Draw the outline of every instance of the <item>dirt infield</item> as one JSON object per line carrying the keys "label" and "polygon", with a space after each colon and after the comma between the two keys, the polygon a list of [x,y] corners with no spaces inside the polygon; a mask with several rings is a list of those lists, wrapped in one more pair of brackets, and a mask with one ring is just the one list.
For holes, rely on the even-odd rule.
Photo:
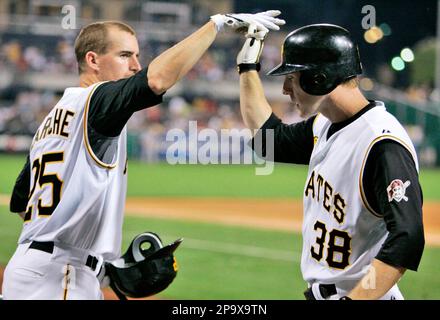
{"label": "dirt infield", "polygon": [[[240,198],[159,198],[136,198],[132,197],[127,199],[126,206],[126,214],[135,216],[156,217],[166,219],[174,219],[209,222],[231,225],[247,226],[257,228],[300,232],[302,220],[302,201],[291,199],[260,199],[250,198],[246,199]],[[440,202],[432,201],[426,201],[423,207],[425,234],[426,244],[434,246],[440,246]],[[9,205],[9,197],[0,194],[0,204]]]}
{"label": "dirt infield", "polygon": [[[128,198],[126,205],[126,211],[128,215],[145,216],[167,219],[176,219],[217,223],[228,225],[232,225],[247,226],[256,228],[291,231],[301,232],[302,216],[302,202],[297,200],[287,199],[251,199],[211,198]],[[425,202],[423,209],[424,218],[425,236],[427,245],[434,246],[440,246],[440,202]]]}

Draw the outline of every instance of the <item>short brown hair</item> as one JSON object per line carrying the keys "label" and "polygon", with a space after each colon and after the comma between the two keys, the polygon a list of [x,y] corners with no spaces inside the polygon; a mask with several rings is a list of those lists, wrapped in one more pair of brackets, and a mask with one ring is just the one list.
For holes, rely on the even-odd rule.
{"label": "short brown hair", "polygon": [[78,64],[78,68],[79,74],[85,71],[85,57],[88,51],[92,51],[98,54],[105,54],[109,47],[110,42],[108,40],[108,30],[110,27],[114,27],[118,29],[129,33],[133,35],[136,34],[132,27],[124,23],[117,21],[105,21],[103,22],[98,22],[90,24],[82,28],[75,41],[75,51],[76,57]]}

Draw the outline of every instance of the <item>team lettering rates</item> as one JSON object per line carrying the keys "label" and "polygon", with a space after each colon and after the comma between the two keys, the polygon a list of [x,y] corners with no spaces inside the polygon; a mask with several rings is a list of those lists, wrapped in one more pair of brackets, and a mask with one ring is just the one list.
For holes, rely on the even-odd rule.
{"label": "team lettering rates", "polygon": [[334,190],[330,183],[323,178],[319,173],[315,175],[315,171],[313,171],[309,178],[305,192],[306,197],[310,196],[317,201],[321,201],[324,208],[330,213],[331,213],[338,223],[342,223],[344,221],[346,202],[342,196]]}

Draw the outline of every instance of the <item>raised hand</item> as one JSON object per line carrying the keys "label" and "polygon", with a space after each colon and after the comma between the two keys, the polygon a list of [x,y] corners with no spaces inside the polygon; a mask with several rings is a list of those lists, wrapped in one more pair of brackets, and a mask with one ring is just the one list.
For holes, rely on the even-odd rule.
{"label": "raised hand", "polygon": [[228,29],[237,32],[247,32],[250,24],[254,24],[256,28],[257,32],[262,31],[268,32],[270,30],[279,30],[281,25],[285,25],[285,21],[276,17],[280,15],[282,11],[276,10],[270,10],[268,11],[262,12],[254,14],[245,13],[233,14],[219,14],[211,16],[211,20],[215,23],[218,31],[222,31]]}

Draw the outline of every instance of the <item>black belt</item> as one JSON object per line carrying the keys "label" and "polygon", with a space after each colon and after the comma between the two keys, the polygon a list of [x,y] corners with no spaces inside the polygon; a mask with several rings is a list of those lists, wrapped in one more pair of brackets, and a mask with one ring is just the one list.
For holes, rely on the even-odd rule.
{"label": "black belt", "polygon": [[[40,242],[34,241],[30,244],[29,248],[38,250],[46,252],[52,254],[54,249],[54,242]],[[85,265],[89,267],[90,267],[94,272],[98,263],[98,259],[95,257],[91,255],[87,256],[87,260]]]}
{"label": "black belt", "polygon": [[[324,299],[326,299],[331,296],[337,294],[336,286],[333,284],[319,284],[318,288],[321,295]],[[316,298],[313,293],[312,288],[313,287],[309,287],[304,293],[306,300],[316,300]]]}

